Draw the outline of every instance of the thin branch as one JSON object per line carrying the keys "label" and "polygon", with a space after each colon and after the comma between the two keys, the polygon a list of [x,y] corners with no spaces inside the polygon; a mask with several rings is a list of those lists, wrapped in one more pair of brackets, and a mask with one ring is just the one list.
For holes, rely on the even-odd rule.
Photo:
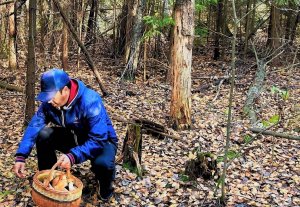
{"label": "thin branch", "polygon": [[259,6],[263,4],[265,2],[261,2],[261,3],[256,5],[256,7],[252,8],[250,11],[240,18],[237,22],[238,25],[242,20],[243,19],[248,15]]}
{"label": "thin branch", "polygon": [[232,110],[232,106],[234,94],[235,78],[235,74],[236,70],[235,68],[236,54],[235,56],[236,48],[236,40],[238,20],[237,17],[235,5],[235,0],[232,0],[232,6],[234,19],[234,23],[233,27],[234,31],[233,32],[232,45],[232,49],[231,53],[232,57],[231,64],[231,83],[229,99],[228,113],[227,126],[226,140],[225,151],[225,155],[224,162],[223,171],[221,179],[221,196],[220,201],[225,204],[225,199],[226,195],[225,190],[225,182],[227,167],[227,160],[228,162],[227,154],[229,149],[230,139],[231,130]]}

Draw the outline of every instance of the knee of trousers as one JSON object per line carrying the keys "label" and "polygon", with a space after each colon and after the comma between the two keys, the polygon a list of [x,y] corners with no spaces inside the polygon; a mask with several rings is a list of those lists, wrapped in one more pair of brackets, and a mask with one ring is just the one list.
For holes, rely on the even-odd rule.
{"label": "knee of trousers", "polygon": [[39,144],[41,144],[47,142],[47,139],[48,141],[50,137],[52,132],[53,132],[53,129],[46,127],[45,127],[41,130],[40,130],[38,134],[36,143]]}
{"label": "knee of trousers", "polygon": [[93,164],[94,164],[93,168],[97,171],[98,170],[114,170],[115,166],[115,164],[113,160],[109,160],[104,158],[100,158],[99,160],[99,158],[95,160]]}

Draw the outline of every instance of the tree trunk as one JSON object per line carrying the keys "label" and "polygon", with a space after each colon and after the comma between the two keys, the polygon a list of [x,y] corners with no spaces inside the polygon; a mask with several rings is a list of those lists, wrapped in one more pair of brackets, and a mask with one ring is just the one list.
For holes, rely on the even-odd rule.
{"label": "tree trunk", "polygon": [[118,38],[117,43],[118,41],[117,54],[119,55],[123,55],[125,54],[126,36],[126,30],[128,9],[128,5],[126,1],[126,0],[122,8],[121,14],[120,14],[118,18],[119,23],[118,30]]}
{"label": "tree trunk", "polygon": [[210,39],[210,31],[213,30],[213,25],[211,25],[211,21],[212,23],[213,21],[212,13],[213,15],[212,8],[214,6],[210,5],[208,7],[207,22],[207,37],[206,42],[207,40],[207,46],[209,45]]}
{"label": "tree trunk", "polygon": [[[0,57],[5,58],[7,58],[6,47],[7,47],[6,38],[7,25],[6,20],[8,18],[3,18],[3,15],[0,15],[1,19],[0,20]],[[5,14],[5,9],[7,8],[3,7],[0,7],[0,14]]]}
{"label": "tree trunk", "polygon": [[[77,32],[79,35],[79,41],[80,39],[81,43],[84,38],[83,37],[83,23],[85,11],[85,1],[82,0],[81,3],[81,5],[78,5],[77,10],[77,23],[78,27]],[[77,70],[79,70],[80,66],[80,59],[81,47],[78,47],[77,54]]]}
{"label": "tree trunk", "polygon": [[175,129],[187,129],[191,127],[191,78],[192,56],[192,51],[194,35],[194,12],[195,0],[177,0],[175,6],[174,15],[175,25],[173,31],[173,39],[171,47],[171,59],[172,81],[172,85],[171,104],[170,108],[171,120],[172,127]]}
{"label": "tree trunk", "polygon": [[292,29],[290,39],[290,43],[293,44],[295,38],[298,22],[299,24],[300,18],[300,7],[298,7],[298,12],[294,23]]}
{"label": "tree trunk", "polygon": [[96,20],[95,22],[96,17],[95,16],[96,10],[97,0],[91,0],[91,4],[89,18],[88,20],[87,31],[85,45],[88,45],[92,43],[92,41],[95,37],[94,30],[95,24]]}
{"label": "tree trunk", "polygon": [[252,8],[251,9],[252,4],[252,0],[248,0],[247,4],[246,15],[247,13],[245,24],[245,32],[246,32],[245,36],[244,51],[243,58],[245,61],[248,50],[248,39],[250,32],[251,22],[250,24],[251,18],[251,12],[250,12]]}
{"label": "tree trunk", "polygon": [[[53,2],[52,1],[49,3],[50,9],[51,7],[52,15],[50,17],[50,22],[52,22],[50,27],[52,31],[51,36],[50,44],[49,46],[49,50],[50,58],[54,53],[55,55],[54,50],[56,46],[56,37],[58,34],[55,30],[57,25],[59,25],[59,21],[58,21],[56,13],[57,13],[57,11],[56,7],[55,7]],[[52,57],[51,59],[53,59]]]}
{"label": "tree trunk", "polygon": [[45,51],[45,37],[47,33],[48,29],[48,25],[49,19],[48,19],[46,14],[47,8],[46,10],[45,2],[43,1],[39,1],[39,5],[40,21],[40,34],[41,38],[40,43],[40,50],[43,55]]}
{"label": "tree trunk", "polygon": [[140,46],[142,34],[143,24],[142,19],[143,13],[145,6],[146,0],[130,0],[129,4],[128,5],[128,16],[127,20],[126,37],[126,54],[125,52],[126,67],[124,77],[127,80],[134,81],[137,68],[139,60]]}
{"label": "tree trunk", "polygon": [[270,14],[270,18],[268,34],[268,38],[267,45],[270,49],[274,50],[280,47],[280,12],[274,2],[273,2],[271,6]]}
{"label": "tree trunk", "polygon": [[222,21],[223,1],[225,0],[220,0],[217,5],[217,9],[216,26],[215,43],[214,48],[214,60],[218,60],[220,57],[220,40],[221,36],[220,34],[222,26]]}
{"label": "tree trunk", "polygon": [[[227,12],[228,2],[227,0],[223,0],[223,8],[221,21],[221,25],[222,29],[221,28],[221,33],[224,34],[224,35],[221,36],[221,59],[224,59],[225,55],[225,48],[227,48],[227,39],[229,38],[225,37],[228,36],[231,34],[231,33],[228,27],[227,22]],[[223,36],[225,35],[226,35],[227,36]]]}
{"label": "tree trunk", "polygon": [[27,125],[34,114],[35,108],[34,98],[35,96],[35,68],[36,64],[35,55],[35,49],[34,44],[35,46],[36,25],[36,0],[30,0],[29,3],[29,26],[28,35],[29,39],[28,42],[28,56],[27,63],[28,61],[26,76],[26,99],[25,120],[25,125]]}
{"label": "tree trunk", "polygon": [[[68,38],[69,40],[68,28],[65,22],[63,24],[62,44],[62,54],[61,52],[62,67],[64,70],[68,70],[69,69],[68,62]],[[69,16],[68,7],[70,6],[68,2],[66,2],[68,1],[64,2],[63,7],[66,12],[67,17]]]}
{"label": "tree trunk", "polygon": [[15,7],[15,3],[11,3],[7,5],[7,6],[9,13],[14,13],[14,14],[9,16],[9,53],[9,68],[12,70],[16,70],[17,68],[17,62],[16,39],[16,16]]}
{"label": "tree trunk", "polygon": [[116,0],[114,0],[113,5],[113,49],[112,54],[114,58],[116,58],[117,50],[117,46],[116,39],[117,41],[116,32]]}

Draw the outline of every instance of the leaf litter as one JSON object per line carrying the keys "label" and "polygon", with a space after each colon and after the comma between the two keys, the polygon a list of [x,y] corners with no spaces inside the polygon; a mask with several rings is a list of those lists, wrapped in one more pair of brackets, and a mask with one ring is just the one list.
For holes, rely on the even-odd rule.
{"label": "leaf litter", "polygon": [[[199,178],[194,182],[183,181],[184,166],[189,157],[189,152],[195,148],[199,148],[203,151],[209,151],[218,155],[222,155],[226,136],[226,126],[229,89],[229,84],[225,82],[221,85],[220,93],[216,100],[212,102],[216,94],[217,89],[213,86],[205,90],[192,94],[192,115],[193,129],[177,132],[181,139],[177,141],[167,138],[160,140],[147,134],[143,134],[142,164],[146,174],[141,178],[117,163],[117,173],[115,183],[115,195],[107,205],[98,200],[96,193],[96,182],[90,170],[90,161],[74,166],[72,173],[83,181],[84,187],[81,206],[183,206],[216,206],[215,181]],[[268,136],[261,136],[251,144],[229,165],[226,182],[226,189],[228,197],[227,206],[300,206],[300,142],[275,138]],[[125,119],[144,118],[154,121],[166,126],[169,119],[170,87],[165,83],[163,74],[153,72],[145,84],[142,80],[142,74],[138,74],[136,84],[125,82],[118,82],[121,69],[115,69],[109,59],[102,59],[97,64],[97,68],[101,69],[101,75],[110,96],[103,99],[110,115],[114,114]],[[35,148],[26,162],[27,176],[25,180],[16,178],[13,173],[14,155],[23,132],[23,128],[25,104],[25,96],[21,93],[0,89],[0,193],[0,206],[34,206],[30,194],[32,177],[37,170],[36,153]],[[275,85],[280,88],[289,87],[290,95],[289,99],[284,102],[284,115],[289,116],[295,114],[295,109],[300,104],[299,72],[292,75],[281,72],[272,71],[267,78],[263,92],[256,103],[259,120],[266,120],[278,112],[278,101],[270,92],[271,86]],[[237,79],[233,108],[233,118],[230,150],[237,150],[243,144],[245,135],[253,135],[248,129],[250,125],[249,121],[242,115],[242,109],[254,72],[250,72],[242,78]],[[194,61],[194,67],[193,71],[198,77],[205,76],[213,71],[215,76],[223,75],[218,63],[213,65],[207,57],[197,57]],[[25,70],[22,66],[20,71],[12,72],[0,66],[3,80],[16,85],[25,87]],[[80,71],[67,71],[71,76],[79,78],[94,89],[100,91],[93,75],[83,62]],[[121,150],[126,131],[126,124],[112,119],[120,141],[118,155]],[[294,130],[299,126],[299,121],[284,122],[284,129],[277,129],[299,136],[299,131]],[[210,80],[202,79],[192,79],[192,88],[198,88],[206,84],[212,85]],[[218,163],[218,168],[222,168],[222,163]],[[130,96],[128,90],[135,94]]]}

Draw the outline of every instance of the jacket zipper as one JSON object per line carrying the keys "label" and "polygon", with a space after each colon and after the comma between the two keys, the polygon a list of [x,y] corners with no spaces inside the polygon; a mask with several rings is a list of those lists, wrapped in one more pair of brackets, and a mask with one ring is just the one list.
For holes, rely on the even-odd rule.
{"label": "jacket zipper", "polygon": [[[65,127],[66,127],[65,124],[64,115],[63,110],[61,110],[61,114],[62,126]],[[78,141],[77,136],[74,131],[75,130],[71,130],[71,131],[74,136],[74,140],[77,146],[78,146]]]}
{"label": "jacket zipper", "polygon": [[65,124],[64,121],[65,123],[64,118],[64,114],[62,109],[61,111],[61,116],[62,126],[65,127]]}
{"label": "jacket zipper", "polygon": [[78,146],[79,145],[78,142],[77,136],[74,131],[75,130],[71,130],[72,134],[73,132],[75,144]]}

